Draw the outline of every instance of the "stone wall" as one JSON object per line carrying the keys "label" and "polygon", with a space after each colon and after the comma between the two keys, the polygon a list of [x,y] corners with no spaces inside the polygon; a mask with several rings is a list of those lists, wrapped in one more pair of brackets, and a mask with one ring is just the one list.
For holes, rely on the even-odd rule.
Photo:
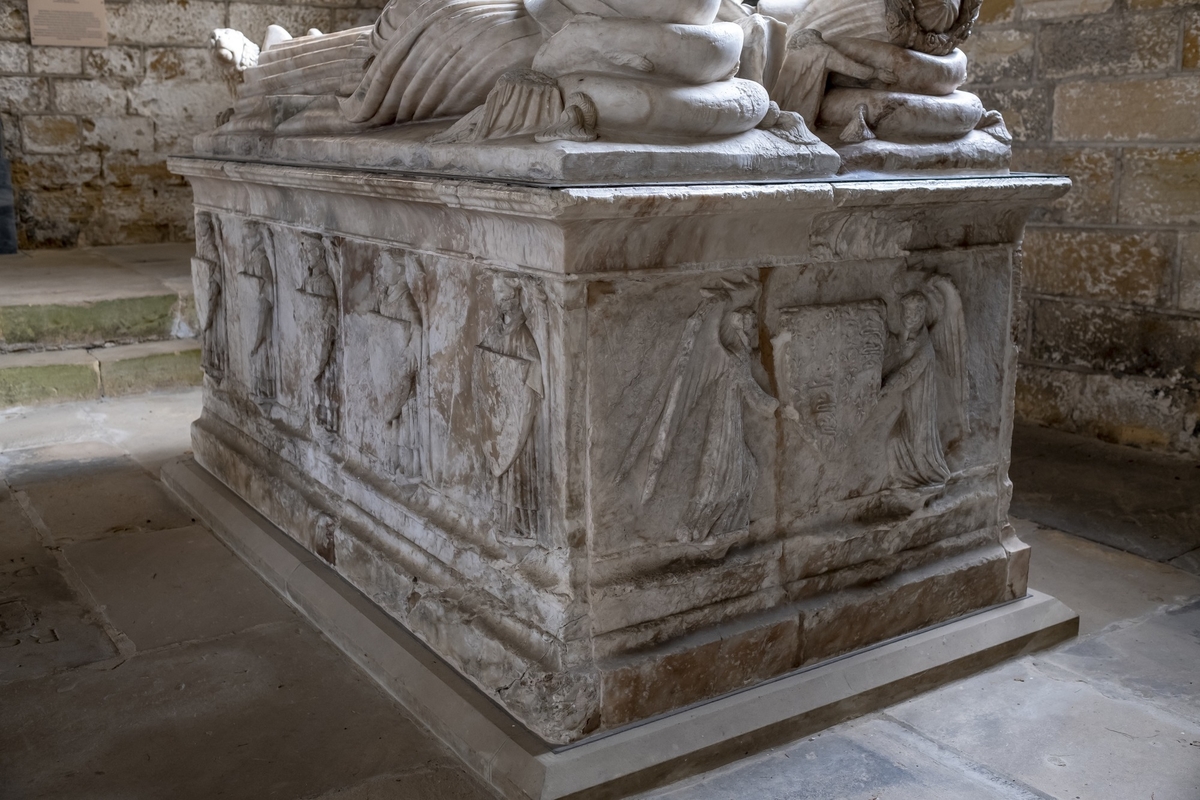
{"label": "stone wall", "polygon": [[1070,174],[1076,189],[1031,224],[1025,241],[1024,304],[1018,330],[1023,355],[1017,412],[1028,420],[1125,444],[1200,455],[1200,4],[1158,0],[985,0],[978,33],[969,43],[973,89],[991,107],[1001,109],[1016,139],[1014,169]]}
{"label": "stone wall", "polygon": [[110,33],[108,48],[31,47],[26,0],[0,0],[0,118],[3,122],[16,192],[19,240],[23,248],[126,244],[191,239],[192,231],[191,189],[164,167],[167,156],[191,153],[191,136],[213,127],[216,114],[231,105],[231,92],[205,46],[212,28],[233,27],[260,41],[268,24],[278,23],[299,34],[311,27],[329,31],[372,22],[383,3],[370,0],[320,0],[313,4],[178,0],[107,0]]}

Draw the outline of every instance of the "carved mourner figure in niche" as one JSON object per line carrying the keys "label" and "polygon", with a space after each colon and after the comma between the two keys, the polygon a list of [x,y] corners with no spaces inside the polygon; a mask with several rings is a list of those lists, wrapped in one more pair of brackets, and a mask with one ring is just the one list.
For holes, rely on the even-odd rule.
{"label": "carved mourner figure in niche", "polygon": [[694,488],[675,534],[681,541],[703,541],[712,537],[749,528],[751,501],[759,479],[760,469],[746,440],[745,417],[747,411],[771,418],[779,407],[778,401],[761,387],[768,382],[758,354],[759,324],[755,308],[761,287],[756,283],[747,281],[739,284],[727,283],[723,288],[706,290],[699,309],[689,318],[676,354],[652,410],[627,453],[617,479],[623,480],[643,456],[649,457],[640,501],[647,503],[654,497],[666,462],[679,440],[700,439],[702,443]]}
{"label": "carved mourner figure in niche", "polygon": [[935,275],[927,279],[919,290],[905,294],[900,301],[902,323],[889,371],[883,382],[882,393],[884,398],[899,396],[899,413],[888,442],[890,484],[893,488],[918,489],[940,486],[950,477],[951,471],[947,464],[945,446],[968,432],[966,412],[967,387],[965,323],[960,295],[948,277]]}
{"label": "carved mourner figure in niche", "polygon": [[259,402],[275,400],[277,388],[275,346],[275,271],[273,264],[275,254],[272,234],[266,226],[251,223],[251,235],[246,238],[250,244],[241,274],[250,282],[253,307],[254,340],[250,352],[250,391]]}
{"label": "carved mourner figure in niche", "polygon": [[204,262],[202,270],[198,269],[194,274],[197,302],[202,331],[201,366],[210,379],[219,384],[223,381],[228,361],[228,356],[224,288],[224,260],[221,255],[219,221],[213,215],[201,212],[196,215],[196,250],[200,261]]}
{"label": "carved mourner figure in niche", "polygon": [[540,416],[545,393],[542,358],[525,309],[525,290],[517,278],[499,275],[494,280],[497,318],[488,329],[476,350],[474,387],[479,426],[483,438],[485,459],[493,482],[496,527],[501,535],[535,539],[539,531],[541,433]]}
{"label": "carved mourner figure in niche", "polygon": [[329,264],[331,243],[321,237],[302,235],[300,241],[300,256],[306,272],[299,288],[300,292],[316,300],[320,309],[319,330],[315,331],[318,342],[317,370],[312,381],[312,402],[317,422],[329,432],[338,432],[340,400],[339,392],[340,372],[338,353],[339,323],[339,304],[337,287]]}
{"label": "carved mourner figure in niche", "polygon": [[385,252],[380,255],[379,267],[381,283],[378,314],[396,323],[399,353],[394,363],[394,392],[389,399],[390,409],[386,422],[391,447],[387,456],[388,466],[402,476],[415,479],[421,477],[423,456],[420,393],[422,369],[426,359],[424,321],[420,305],[414,292],[423,292],[424,278],[420,266],[413,257]]}

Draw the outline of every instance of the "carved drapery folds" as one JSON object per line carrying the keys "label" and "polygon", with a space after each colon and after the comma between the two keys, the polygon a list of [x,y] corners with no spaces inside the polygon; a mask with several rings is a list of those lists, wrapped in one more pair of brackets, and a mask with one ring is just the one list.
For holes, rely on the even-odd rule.
{"label": "carved drapery folds", "polygon": [[388,322],[393,331],[395,351],[390,395],[387,399],[385,424],[386,434],[385,459],[397,475],[409,479],[420,479],[425,472],[426,442],[427,436],[425,400],[424,372],[428,359],[428,343],[424,309],[428,303],[428,279],[416,255],[383,250],[379,256],[376,290],[378,294],[375,313]]}
{"label": "carved drapery folds", "polygon": [[544,510],[542,482],[547,459],[545,404],[548,389],[539,338],[544,342],[545,298],[540,286],[509,275],[497,275],[493,280],[495,315],[476,349],[473,383],[478,427],[487,468],[492,480],[494,525],[498,536],[538,541]]}
{"label": "carved drapery folds", "polygon": [[687,320],[684,332],[651,409],[629,447],[618,473],[618,481],[626,480],[639,462],[645,461],[640,493],[643,505],[651,500],[658,489],[664,466],[679,438],[702,440],[695,482],[674,534],[682,542],[700,542],[716,536],[749,529],[751,499],[760,479],[760,469],[746,440],[744,417],[748,412],[772,418],[780,404],[762,386],[765,380],[754,373],[763,370],[759,358],[759,325],[756,305],[762,287],[756,282],[747,280],[705,290],[699,309]]}
{"label": "carved drapery folds", "polygon": [[249,375],[251,395],[257,402],[266,403],[276,400],[278,386],[276,346],[276,278],[274,241],[270,228],[262,223],[248,223],[245,243],[246,247],[239,273],[243,279],[250,300],[253,337],[250,343],[249,364]]}
{"label": "carved drapery folds", "polygon": [[299,250],[303,277],[297,291],[312,299],[318,306],[318,329],[311,332],[318,343],[315,374],[309,379],[310,403],[316,422],[327,431],[335,434],[339,429],[341,400],[340,377],[340,307],[337,283],[330,265],[335,258],[335,243],[328,238],[302,233]]}
{"label": "carved drapery folds", "polygon": [[225,132],[269,130],[288,135],[358,132],[377,127],[440,120],[424,137],[435,145],[511,139],[519,147],[555,141],[641,143],[660,141],[699,142],[741,138],[748,149],[780,147],[744,136],[759,128],[795,146],[829,152],[821,140],[840,148],[845,167],[900,169],[956,166],[1007,169],[1011,138],[998,112],[986,110],[977,96],[960,90],[967,77],[967,58],[959,48],[971,33],[982,0],[766,0],[753,6],[729,1],[656,0],[653,4],[628,0],[391,0],[373,27],[267,41],[257,59],[236,55],[253,47],[234,31],[218,30],[210,43],[219,60],[239,79],[239,99]]}
{"label": "carved drapery folds", "polygon": [[193,265],[193,281],[201,332],[201,366],[206,375],[218,385],[224,380],[228,365],[228,335],[226,314],[225,263],[219,218],[210,212],[197,212],[195,219],[196,241],[196,258]]}

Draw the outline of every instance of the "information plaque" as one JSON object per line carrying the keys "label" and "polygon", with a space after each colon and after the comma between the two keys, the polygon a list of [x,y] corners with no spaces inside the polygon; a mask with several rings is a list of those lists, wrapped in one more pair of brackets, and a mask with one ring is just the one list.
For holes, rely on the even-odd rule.
{"label": "information plaque", "polygon": [[108,30],[106,14],[103,0],[29,0],[30,23],[32,44],[36,46],[65,46],[106,47],[108,42]]}

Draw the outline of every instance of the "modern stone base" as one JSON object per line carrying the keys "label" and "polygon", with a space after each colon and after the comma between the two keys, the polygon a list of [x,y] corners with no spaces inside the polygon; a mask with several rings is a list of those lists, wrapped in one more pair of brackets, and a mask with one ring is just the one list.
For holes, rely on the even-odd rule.
{"label": "modern stone base", "polygon": [[614,798],[681,779],[899,701],[946,682],[983,670],[1005,659],[1053,645],[1076,634],[1079,617],[1055,599],[1039,593],[786,674],[756,686],[559,748],[547,746],[311,553],[294,542],[188,457],[168,464],[161,473],[164,484],[225,543],[448,746],[484,781],[508,798],[555,800],[559,798]]}

